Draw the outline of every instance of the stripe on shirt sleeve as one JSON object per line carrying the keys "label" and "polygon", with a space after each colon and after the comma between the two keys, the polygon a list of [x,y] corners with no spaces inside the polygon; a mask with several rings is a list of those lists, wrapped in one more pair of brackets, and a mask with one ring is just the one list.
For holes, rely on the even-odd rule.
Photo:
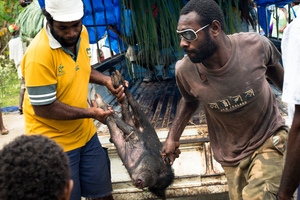
{"label": "stripe on shirt sleeve", "polygon": [[29,99],[32,105],[46,105],[50,104],[56,100],[56,88],[57,84],[53,84],[53,85],[42,86],[34,87],[27,87],[27,88]]}

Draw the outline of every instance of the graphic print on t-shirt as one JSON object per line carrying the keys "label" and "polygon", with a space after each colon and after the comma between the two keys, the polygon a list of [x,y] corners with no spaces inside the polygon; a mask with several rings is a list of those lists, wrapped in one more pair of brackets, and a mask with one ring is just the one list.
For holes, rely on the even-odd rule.
{"label": "graphic print on t-shirt", "polygon": [[221,100],[217,102],[211,103],[209,103],[209,107],[213,110],[220,110],[221,112],[228,111],[228,110],[237,108],[246,104],[247,104],[247,100],[255,96],[253,89],[251,89],[245,92],[241,95],[237,95],[227,99]]}
{"label": "graphic print on t-shirt", "polygon": [[64,67],[65,66],[62,66],[61,62],[58,68],[58,76],[61,76],[65,74]]}

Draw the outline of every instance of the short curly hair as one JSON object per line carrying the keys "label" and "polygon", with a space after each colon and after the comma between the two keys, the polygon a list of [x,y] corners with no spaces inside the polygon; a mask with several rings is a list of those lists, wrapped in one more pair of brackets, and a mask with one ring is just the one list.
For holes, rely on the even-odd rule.
{"label": "short curly hair", "polygon": [[0,200],[22,200],[26,199],[35,200],[60,200],[70,180],[70,173],[69,160],[62,148],[53,140],[47,137],[40,135],[23,135],[16,138],[15,140],[4,146],[0,153]]}
{"label": "short curly hair", "polygon": [[180,15],[185,15],[193,11],[195,11],[200,17],[200,21],[198,21],[199,25],[204,26],[207,24],[211,24],[213,20],[217,20],[221,24],[221,28],[224,32],[225,30],[225,21],[223,13],[221,9],[217,3],[213,0],[190,0],[181,10]]}

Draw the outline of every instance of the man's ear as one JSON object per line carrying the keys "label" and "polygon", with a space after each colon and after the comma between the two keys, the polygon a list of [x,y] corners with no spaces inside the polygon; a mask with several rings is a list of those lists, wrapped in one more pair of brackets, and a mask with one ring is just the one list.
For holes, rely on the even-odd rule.
{"label": "man's ear", "polygon": [[61,200],[69,200],[71,192],[73,188],[74,182],[73,184],[73,180],[70,179],[67,185],[64,190],[63,196],[62,196]]}
{"label": "man's ear", "polygon": [[209,29],[213,32],[211,32],[213,35],[215,37],[219,35],[221,31],[222,31],[220,22],[217,20],[213,20],[211,24],[211,29]]}

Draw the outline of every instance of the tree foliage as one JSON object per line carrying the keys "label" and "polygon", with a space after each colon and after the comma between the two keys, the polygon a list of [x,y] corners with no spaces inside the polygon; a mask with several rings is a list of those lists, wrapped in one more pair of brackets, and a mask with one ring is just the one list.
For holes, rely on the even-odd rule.
{"label": "tree foliage", "polygon": [[20,0],[1,0],[0,3],[0,30],[2,30],[4,34],[2,35],[1,33],[0,42],[0,55],[4,55],[7,59],[8,54],[8,50],[7,46],[8,42],[11,38],[12,37],[10,33],[6,30],[7,31],[3,31],[10,25],[14,23],[18,15],[18,13],[20,13],[23,8],[22,7],[18,5],[19,1]]}
{"label": "tree foliage", "polygon": [[126,33],[130,40],[126,43],[133,44],[137,44],[138,50],[144,49],[147,55],[145,57],[147,65],[150,63],[159,63],[159,60],[157,52],[163,49],[172,51],[170,53],[177,53],[182,51],[179,46],[180,41],[178,36],[176,32],[177,22],[179,18],[179,14],[181,9],[184,5],[182,0],[150,0],[144,1],[126,0],[122,0],[120,6],[124,15],[122,15],[121,32]]}
{"label": "tree foliage", "polygon": [[[179,47],[180,39],[176,32],[177,24],[179,17],[180,11],[184,5],[183,0],[149,0],[145,1],[133,0],[120,0],[121,6],[122,14],[121,32],[126,33],[130,40],[125,42],[131,44],[137,44],[139,50],[144,49],[147,55],[145,57],[147,65],[151,63],[159,63],[159,58],[155,56],[160,49],[167,49],[179,58],[183,55],[182,49]],[[232,34],[240,31],[240,25],[242,20],[246,20],[248,22],[250,0],[214,0],[218,4],[223,12],[225,19],[226,34]]]}

